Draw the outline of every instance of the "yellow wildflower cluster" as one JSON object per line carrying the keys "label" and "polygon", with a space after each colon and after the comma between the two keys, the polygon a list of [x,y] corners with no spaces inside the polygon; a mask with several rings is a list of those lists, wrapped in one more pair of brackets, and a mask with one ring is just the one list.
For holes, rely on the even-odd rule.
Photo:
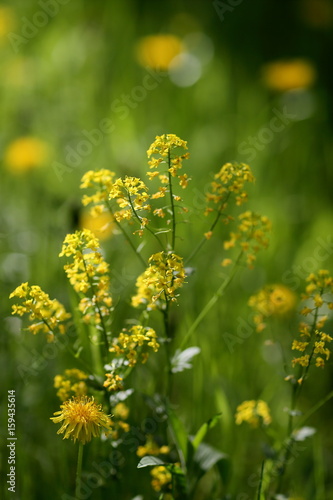
{"label": "yellow wildflower cluster", "polygon": [[149,204],[149,194],[147,193],[148,189],[144,182],[138,178],[126,176],[124,179],[118,178],[114,183],[109,193],[109,199],[111,200],[115,199],[120,210],[114,211],[113,214],[116,220],[119,222],[123,220],[130,220],[136,218],[140,223],[142,229],[138,231],[142,237],[144,227],[149,223],[148,219],[138,214],[143,210],[148,211],[152,210]]}
{"label": "yellow wildflower cluster", "polygon": [[[225,211],[227,207],[227,202],[231,194],[234,194],[238,207],[248,200],[247,194],[244,188],[246,182],[254,182],[255,179],[249,166],[243,163],[227,163],[221,167],[220,171],[214,176],[214,180],[211,184],[211,191],[206,193],[206,200],[208,204],[213,204],[213,206],[207,206],[205,210],[205,216],[216,210],[219,212]],[[230,221],[229,217],[225,217],[223,222],[227,223]],[[219,208],[213,208],[215,204]]]}
{"label": "yellow wildflower cluster", "polygon": [[[93,321],[97,324],[101,322],[101,318],[110,315],[110,309],[112,305],[112,299],[109,293],[109,288],[110,280],[108,274],[108,265],[104,260],[99,250],[99,242],[92,232],[86,229],[84,229],[73,234],[68,234],[65,239],[59,256],[73,257],[73,262],[65,265],[64,268],[71,284],[76,292],[84,295],[79,304],[79,309],[83,316],[83,321],[88,322]],[[89,292],[89,296],[85,295]]]}
{"label": "yellow wildflower cluster", "polygon": [[102,429],[110,431],[111,429],[112,423],[108,415],[106,415],[102,409],[102,405],[96,404],[93,397],[82,396],[80,397],[75,397],[65,402],[60,406],[61,410],[54,413],[55,417],[50,418],[55,423],[63,423],[57,434],[64,433],[64,439],[71,438],[76,442],[76,440],[80,441],[84,444],[87,442],[91,441],[92,437],[98,437]]}
{"label": "yellow wildflower cluster", "polygon": [[85,206],[92,204],[93,205],[90,211],[91,215],[94,216],[100,215],[102,213],[107,210],[106,203],[109,198],[109,193],[113,185],[115,173],[109,170],[105,169],[100,169],[102,170],[94,171],[90,170],[84,174],[81,180],[80,188],[83,189],[93,188],[95,191],[95,193],[89,196],[85,194],[82,199],[82,204]]}
{"label": "yellow wildflower cluster", "polygon": [[124,356],[127,360],[128,365],[132,367],[136,365],[140,356],[142,364],[146,362],[149,356],[149,352],[146,350],[148,346],[156,353],[160,347],[158,342],[156,333],[152,328],[139,325],[134,325],[128,330],[124,329],[114,341],[113,345],[109,350],[119,356]]}
{"label": "yellow wildflower cluster", "polygon": [[[246,211],[238,216],[240,223],[236,232],[230,232],[230,240],[224,241],[224,249],[226,250],[235,247],[236,243],[239,245],[243,253],[246,257],[246,262],[249,268],[253,268],[253,264],[256,259],[256,253],[262,248],[267,248],[268,244],[267,234],[271,228],[271,224],[269,220],[266,216],[261,216],[250,211]],[[223,267],[231,263],[231,259],[225,259],[222,262]]]}
{"label": "yellow wildflower cluster", "polygon": [[177,296],[175,293],[178,288],[182,286],[186,277],[182,258],[174,253],[160,252],[152,255],[149,259],[149,267],[136,280],[137,294],[132,297],[132,306],[137,307],[143,305],[150,310],[163,306],[163,300],[167,301],[175,301]]}
{"label": "yellow wildflower cluster", "polygon": [[[304,368],[310,366],[312,359],[316,367],[323,367],[330,356],[330,350],[326,345],[333,340],[331,336],[321,331],[328,319],[327,310],[333,310],[332,294],[333,292],[333,279],[327,270],[321,270],[316,273],[311,273],[308,277],[305,292],[302,296],[305,305],[300,312],[306,317],[309,317],[309,322],[301,322],[299,326],[299,332],[301,340],[294,340],[292,344],[292,349],[304,353],[302,356],[293,359],[292,364],[294,366],[298,364]],[[304,375],[298,380],[301,384]]]}
{"label": "yellow wildflower cluster", "polygon": [[123,388],[122,382],[123,378],[118,375],[112,372],[110,373],[105,374],[106,378],[106,379],[103,385],[108,391],[115,391],[122,390]]}
{"label": "yellow wildflower cluster", "polygon": [[159,447],[155,441],[154,442],[153,436],[149,435],[146,442],[144,446],[139,446],[136,453],[139,457],[142,457],[146,455],[153,455],[168,454],[170,451],[170,447],[165,445]]}
{"label": "yellow wildflower cluster", "polygon": [[131,426],[124,420],[127,420],[129,415],[129,409],[123,402],[119,402],[113,409],[112,415],[113,419],[113,429],[111,433],[111,439],[115,440],[119,439],[121,432],[129,432]]}
{"label": "yellow wildflower cluster", "polygon": [[78,369],[74,368],[75,369],[66,369],[63,375],[56,375],[54,379],[54,387],[58,389],[57,394],[61,401],[65,401],[74,396],[83,396],[87,394],[88,390],[87,384],[85,382],[89,375]]}
{"label": "yellow wildflower cluster", "polygon": [[250,297],[248,304],[254,310],[255,314],[253,319],[256,326],[256,330],[260,332],[265,329],[266,325],[265,320],[270,317],[282,317],[288,315],[295,308],[297,299],[296,294],[289,288],[281,284],[275,284],[271,285],[267,285],[257,293]]}
{"label": "yellow wildflower cluster", "polygon": [[11,293],[9,298],[17,297],[24,300],[21,304],[16,304],[12,306],[12,314],[22,316],[29,313],[29,320],[33,322],[28,328],[31,333],[36,334],[40,332],[47,334],[48,341],[52,342],[56,331],[62,334],[66,333],[64,322],[72,316],[66,311],[63,305],[55,299],[51,300],[48,294],[42,291],[40,287],[35,285],[30,286],[28,282],[24,282]]}
{"label": "yellow wildflower cluster", "polygon": [[272,421],[269,408],[266,402],[262,400],[249,400],[245,401],[237,407],[235,417],[237,426],[244,422],[249,423],[251,427],[257,428],[261,424],[268,426]]}
{"label": "yellow wildflower cluster", "polygon": [[151,484],[153,488],[156,492],[160,492],[163,488],[164,491],[168,489],[171,489],[172,475],[167,469],[165,466],[157,466],[152,469],[150,473],[153,479],[152,478]]}
{"label": "yellow wildflower cluster", "polygon": [[[186,188],[190,179],[187,174],[180,174],[179,172],[182,168],[183,159],[189,159],[189,153],[180,154],[174,154],[174,150],[181,148],[187,150],[187,142],[172,134],[165,134],[161,136],[156,136],[155,140],[151,145],[147,152],[148,157],[150,160],[148,161],[149,167],[152,171],[146,172],[150,180],[158,177],[162,185],[157,192],[151,196],[152,199],[163,198],[168,191],[167,184],[171,184],[170,176],[178,178],[179,184],[184,190]],[[163,164],[167,164],[167,171],[161,172],[158,170]],[[173,199],[178,202],[182,199],[178,196],[173,194]],[[155,214],[163,217],[160,212]]]}

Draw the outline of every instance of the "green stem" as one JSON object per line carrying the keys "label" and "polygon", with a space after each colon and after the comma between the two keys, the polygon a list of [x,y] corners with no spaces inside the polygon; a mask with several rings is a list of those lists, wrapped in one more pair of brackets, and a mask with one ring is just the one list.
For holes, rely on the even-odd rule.
{"label": "green stem", "polygon": [[260,500],[261,496],[262,485],[263,481],[264,469],[265,464],[265,460],[263,460],[261,468],[260,479],[259,485],[258,488],[257,500]]}
{"label": "green stem", "polygon": [[172,182],[172,178],[171,173],[169,170],[171,166],[171,162],[170,149],[168,152],[168,172],[169,186],[170,200],[172,215],[172,239],[171,250],[174,251],[175,249],[176,229],[176,223],[175,208],[173,195]]}
{"label": "green stem", "polygon": [[218,289],[214,294],[206,305],[201,311],[188,330],[181,343],[178,349],[182,349],[198,326],[205,317],[209,312],[218,300],[223,294],[226,288],[231,282],[236,273],[238,264],[244,252],[241,252],[237,258],[235,262],[234,266],[230,274],[226,280],[222,283]]}
{"label": "green stem", "polygon": [[95,292],[95,286],[91,279],[87,270],[86,263],[85,261],[83,251],[82,253],[82,257],[83,263],[87,277],[89,283],[93,294],[96,298],[96,305],[98,313],[101,322],[103,337],[106,351],[107,355],[109,351],[109,345],[107,335],[106,327],[104,322],[104,318],[101,312],[101,310],[97,301],[97,296]]}
{"label": "green stem", "polygon": [[[213,222],[210,227],[209,232],[214,230],[214,229],[218,222],[222,214],[222,211],[225,206],[226,201],[227,202],[230,195],[230,191],[226,197],[226,198],[220,206],[217,212],[217,214]],[[186,266],[194,257],[199,251],[206,242],[208,241],[206,237],[203,237],[202,239],[192,252],[185,262]]]}
{"label": "green stem", "polygon": [[83,449],[83,443],[81,442],[79,443],[78,456],[77,466],[76,475],[76,483],[75,494],[76,500],[80,500],[81,497],[80,492],[81,481],[82,469]]}
{"label": "green stem", "polygon": [[[128,194],[128,199],[132,210],[134,215],[137,219],[139,221],[140,225],[142,224],[142,220],[140,216],[138,214],[134,206],[131,198],[129,192]],[[164,250],[164,246],[162,242],[158,236],[154,231],[153,232],[147,224],[145,227],[145,229],[146,229],[154,236],[163,250]]]}
{"label": "green stem", "polygon": [[117,221],[114,215],[111,205],[107,202],[107,206],[113,218],[113,219],[117,226],[120,230],[132,249],[137,256],[143,266],[146,268],[146,263],[145,261],[141,255],[137,250],[134,245],[131,239],[119,221]]}

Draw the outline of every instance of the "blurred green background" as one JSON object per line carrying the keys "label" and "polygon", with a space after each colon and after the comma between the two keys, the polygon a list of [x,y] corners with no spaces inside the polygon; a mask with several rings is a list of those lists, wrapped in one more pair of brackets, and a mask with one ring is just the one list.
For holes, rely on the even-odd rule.
{"label": "blurred green background", "polygon": [[[0,117],[0,199],[1,343],[2,393],[15,388],[17,396],[17,498],[32,499],[59,498],[64,491],[70,492],[76,452],[72,443],[62,442],[49,418],[59,405],[53,387],[53,376],[68,366],[66,355],[44,354],[44,340],[20,332],[21,322],[10,315],[9,293],[24,280],[36,284],[68,306],[68,288],[58,255],[65,235],[82,225],[80,179],[86,170],[106,168],[123,175],[144,176],[147,169],[146,151],[157,134],[173,133],[187,141],[191,157],[186,167],[193,180],[184,197],[193,221],[185,230],[179,251],[186,257],[206,229],[203,192],[220,166],[232,160],[249,163],[257,179],[251,190],[250,207],[269,216],[274,224],[270,249],[259,257],[255,270],[241,270],[223,299],[189,342],[202,348],[192,370],[176,376],[173,400],[190,433],[194,433],[204,420],[223,410],[222,424],[209,435],[212,443],[231,456],[232,472],[226,498],[254,498],[255,491],[247,479],[261,461],[260,436],[233,425],[235,407],[245,399],[263,398],[270,402],[278,431],[286,422],[287,389],[281,382],[283,375],[280,358],[266,352],[262,338],[253,335],[231,352],[222,338],[225,332],[234,333],[240,318],[249,319],[248,297],[266,283],[284,283],[300,294],[307,274],[320,268],[332,268],[333,95],[332,91],[333,3],[329,0],[177,1],[161,2],[126,0],[119,2],[79,0],[48,0],[38,2],[14,0],[0,3],[1,102]],[[310,423],[321,431],[309,442],[292,471],[292,490],[297,498],[322,500],[333,498],[331,411],[324,406]],[[193,264],[198,270],[190,279],[174,317],[179,339],[221,282],[224,228]],[[129,298],[138,271],[132,256],[120,238],[107,238],[102,244],[111,267],[113,292],[120,299],[119,327],[127,314]],[[157,498],[150,488],[148,471],[136,471],[137,456],[127,453],[120,480],[95,490],[91,498]],[[137,372],[133,425],[138,425],[150,412],[139,391],[152,395],[162,356]],[[305,409],[329,390],[333,367],[329,363],[304,396]],[[275,333],[288,341],[297,324],[277,324]],[[7,449],[1,449],[2,482],[7,469]],[[316,250],[320,246],[327,257],[318,262]],[[1,412],[2,429],[6,429],[6,412]]]}

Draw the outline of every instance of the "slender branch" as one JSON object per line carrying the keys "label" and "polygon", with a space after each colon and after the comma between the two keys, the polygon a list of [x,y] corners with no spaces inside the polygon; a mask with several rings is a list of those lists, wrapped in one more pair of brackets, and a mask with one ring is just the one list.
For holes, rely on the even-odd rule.
{"label": "slender branch", "polygon": [[201,322],[209,312],[218,300],[223,294],[226,288],[231,282],[236,273],[238,264],[243,254],[243,250],[237,258],[230,274],[226,280],[222,283],[218,289],[214,294],[206,305],[202,310],[189,328],[180,345],[179,348],[182,349],[189,339],[192,334],[196,329]]}
{"label": "slender branch", "polygon": [[171,250],[174,251],[175,249],[176,229],[176,223],[175,208],[173,195],[172,182],[172,176],[170,170],[169,170],[171,166],[171,157],[170,150],[168,150],[168,174],[169,186],[170,200],[172,215],[172,237]]}
{"label": "slender branch", "polygon": [[115,217],[111,206],[109,202],[106,202],[108,210],[109,210],[113,218],[113,219],[117,226],[120,230],[132,249],[137,256],[144,268],[146,268],[147,265],[145,261],[139,252],[138,252],[131,239],[123,227],[120,223]]}
{"label": "slender branch", "polygon": [[[227,202],[230,195],[229,191],[225,199],[221,204],[218,210],[215,218],[210,227],[209,232],[214,230],[214,229],[218,222],[220,218],[223,214],[222,210],[224,209],[225,205]],[[186,265],[190,262],[199,251],[206,242],[208,241],[206,237],[203,237],[201,241],[199,243],[194,249],[188,258],[186,259],[185,264]]]}
{"label": "slender branch", "polygon": [[[128,199],[133,213],[141,225],[142,224],[142,220],[140,216],[138,214],[134,206],[131,198],[129,192],[128,195]],[[164,246],[162,242],[156,233],[150,229],[150,228],[148,225],[144,227],[154,236],[160,245],[163,250],[164,250]]]}

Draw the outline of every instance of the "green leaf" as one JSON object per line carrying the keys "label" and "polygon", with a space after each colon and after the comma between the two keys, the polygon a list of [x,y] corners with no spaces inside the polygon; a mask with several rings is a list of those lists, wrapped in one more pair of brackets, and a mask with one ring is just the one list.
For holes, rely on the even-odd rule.
{"label": "green leaf", "polygon": [[216,426],[216,425],[220,419],[222,414],[220,413],[214,416],[202,425],[197,432],[192,441],[192,443],[193,447],[196,451],[198,447],[203,440],[208,431],[209,430]]}
{"label": "green leaf", "polygon": [[188,447],[192,445],[189,440],[188,435],[182,422],[174,412],[168,406],[167,413],[168,413],[170,430],[177,447],[177,450],[179,454],[182,465],[185,467],[188,454]]}
{"label": "green leaf", "polygon": [[186,349],[182,351],[178,349],[171,360],[171,369],[172,373],[176,373],[184,371],[186,369],[192,368],[192,364],[190,362],[193,358],[195,356],[200,353],[201,349],[198,347],[193,346]]}
{"label": "green leaf", "polygon": [[186,477],[184,472],[180,467],[175,464],[167,464],[166,467],[172,475],[173,477],[173,484],[175,496],[175,498],[181,498],[182,500],[186,500],[188,497],[187,484]]}
{"label": "green leaf", "polygon": [[155,456],[148,456],[150,455],[143,457],[140,461],[137,466],[137,468],[142,468],[144,467],[151,466],[166,465],[165,462],[164,462]]}
{"label": "green leaf", "polygon": [[205,443],[201,443],[196,451],[194,457],[194,461],[198,464],[200,468],[203,473],[208,471],[215,465],[220,461],[229,458],[226,454],[221,452],[215,448]]}

